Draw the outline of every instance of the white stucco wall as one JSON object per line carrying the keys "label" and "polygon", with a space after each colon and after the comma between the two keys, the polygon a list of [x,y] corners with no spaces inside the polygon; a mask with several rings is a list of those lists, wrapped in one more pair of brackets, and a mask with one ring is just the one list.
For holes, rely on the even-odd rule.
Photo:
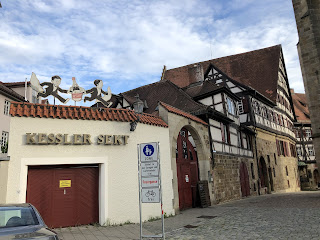
{"label": "white stucco wall", "polygon": [[[134,133],[129,131],[130,127],[129,122],[58,119],[11,117],[9,148],[9,155],[10,157],[8,175],[8,185],[7,189],[6,202],[25,202],[26,197],[27,175],[28,165],[80,164],[93,163],[98,163],[100,167],[100,187],[99,191],[100,219],[100,224],[113,223],[119,223],[127,221],[135,222],[139,221],[138,165],[137,146],[138,143],[154,142],[160,142],[160,153],[162,177],[163,201],[163,210],[168,214],[174,214],[172,202],[173,197],[172,180],[171,159],[169,142],[169,128],[157,127],[139,123]],[[26,133],[83,134],[91,134],[92,145],[26,145]],[[99,134],[108,135],[129,135],[128,145],[96,145],[96,139]],[[142,212],[143,220],[147,220],[152,216],[160,216],[160,203],[149,204],[144,203]]]}
{"label": "white stucco wall", "polygon": [[5,100],[11,101],[13,100],[9,98],[0,94],[0,140],[1,138],[2,131],[4,131],[9,132],[10,128],[10,116],[4,114],[4,110]]}

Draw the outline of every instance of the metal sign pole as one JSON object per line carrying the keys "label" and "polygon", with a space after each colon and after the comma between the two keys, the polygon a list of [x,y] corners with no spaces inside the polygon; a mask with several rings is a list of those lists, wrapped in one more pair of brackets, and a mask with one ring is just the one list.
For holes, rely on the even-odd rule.
{"label": "metal sign pole", "polygon": [[160,191],[159,189],[160,195],[161,212],[162,226],[162,236],[163,240],[165,240],[164,225],[164,214],[163,207],[162,190],[162,183],[161,172],[160,155],[160,144],[158,141],[157,147],[158,157],[157,155],[158,159],[159,173],[159,185]]}
{"label": "metal sign pole", "polygon": [[138,153],[138,173],[139,189],[139,207],[140,223],[140,240],[142,240],[142,209],[141,192],[141,179],[140,174],[141,176],[140,171],[141,173],[140,169],[141,169],[140,163],[141,165],[140,156],[140,144],[137,145]]}
{"label": "metal sign pole", "polygon": [[[152,142],[148,143],[138,144],[138,161],[139,193],[139,199],[140,221],[140,240],[144,238],[160,238],[165,239],[164,232],[164,216],[163,205],[162,192],[161,181],[160,158],[160,142]],[[142,230],[142,203],[160,203],[161,211],[162,234],[156,235],[143,235]]]}

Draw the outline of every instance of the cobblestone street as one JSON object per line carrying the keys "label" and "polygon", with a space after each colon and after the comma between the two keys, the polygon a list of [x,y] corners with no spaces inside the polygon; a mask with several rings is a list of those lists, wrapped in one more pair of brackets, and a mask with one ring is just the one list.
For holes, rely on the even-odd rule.
{"label": "cobblestone street", "polygon": [[189,229],[181,228],[171,232],[166,235],[168,239],[320,239],[320,192],[304,192],[302,193],[266,195],[266,196],[250,198],[235,202],[209,208],[206,215],[215,217],[216,218],[204,220],[194,225],[199,227]]}
{"label": "cobblestone street", "polygon": [[[185,211],[174,217],[165,219],[165,223],[166,239],[273,239],[320,239],[320,191],[315,192],[304,192],[280,194],[274,194],[248,198],[218,205],[202,209],[198,208]],[[125,226],[101,227],[87,226],[70,228],[56,229],[60,234],[61,238],[65,240],[76,239],[139,239],[139,224],[130,224]],[[143,234],[147,235],[152,234],[159,234],[161,227],[161,221],[143,223]]]}

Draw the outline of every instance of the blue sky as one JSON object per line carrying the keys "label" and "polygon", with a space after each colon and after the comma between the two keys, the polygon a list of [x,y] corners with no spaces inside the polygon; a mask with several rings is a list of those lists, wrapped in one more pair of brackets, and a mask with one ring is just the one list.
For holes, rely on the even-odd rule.
{"label": "blue sky", "polygon": [[13,1],[1,0],[0,17],[0,81],[7,82],[23,81],[30,78],[32,72],[36,73],[40,81],[48,81],[52,75],[59,75],[62,79],[62,87],[67,88],[72,84],[71,77],[76,77],[78,84],[86,89],[92,88],[94,79],[103,79],[105,88],[109,85],[114,93],[122,92],[160,80],[164,64],[169,69],[192,63],[267,47],[278,44],[282,44],[290,85],[297,92],[304,92],[303,84],[296,45],[298,38],[291,0],[166,0],[162,1],[154,0],[89,0],[17,0]]}

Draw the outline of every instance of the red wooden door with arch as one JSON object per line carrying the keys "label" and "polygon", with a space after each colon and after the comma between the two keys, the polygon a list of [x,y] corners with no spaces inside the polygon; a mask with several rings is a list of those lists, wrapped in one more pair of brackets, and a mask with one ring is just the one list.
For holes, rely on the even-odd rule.
{"label": "red wooden door with arch", "polygon": [[179,207],[181,210],[189,208],[196,206],[198,201],[197,192],[197,184],[199,179],[198,168],[197,155],[195,150],[192,144],[189,139],[189,132],[186,128],[182,128],[178,136],[177,143],[176,157],[177,171],[178,184],[179,200]]}

